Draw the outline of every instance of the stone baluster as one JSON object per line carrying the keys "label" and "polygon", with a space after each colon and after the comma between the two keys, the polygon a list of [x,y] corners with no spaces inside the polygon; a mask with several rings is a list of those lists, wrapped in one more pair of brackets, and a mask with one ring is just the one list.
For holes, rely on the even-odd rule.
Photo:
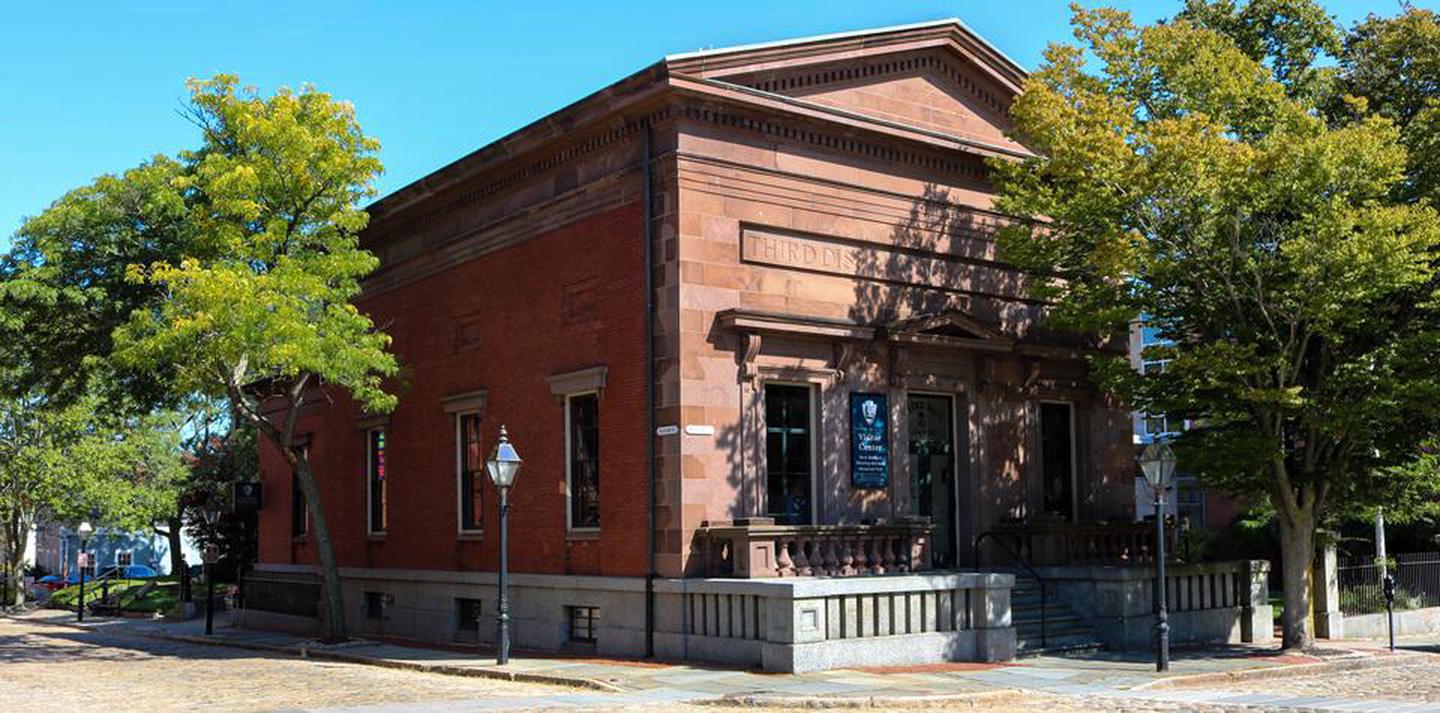
{"label": "stone baluster", "polygon": [[901,572],[908,572],[912,571],[911,555],[912,549],[912,536],[909,532],[897,537],[896,567]]}
{"label": "stone baluster", "polygon": [[871,536],[866,539],[867,557],[870,572],[876,574],[882,574],[886,572],[883,556],[880,546],[879,537]]}
{"label": "stone baluster", "polygon": [[828,576],[835,574],[838,566],[835,550],[835,540],[833,535],[823,534],[817,536],[817,544],[820,556],[817,564],[817,574]]}
{"label": "stone baluster", "polygon": [[856,562],[856,556],[853,538],[846,535],[841,535],[838,542],[839,551],[839,574],[843,576],[851,576],[857,573]]}
{"label": "stone baluster", "polygon": [[897,563],[894,550],[895,538],[889,534],[884,534],[879,537],[885,572],[893,572],[897,570]]}
{"label": "stone baluster", "polygon": [[781,577],[795,576],[794,563],[790,555],[790,548],[794,538],[787,536],[782,536],[776,539],[776,553],[777,575]]}
{"label": "stone baluster", "polygon": [[808,536],[800,535],[795,541],[795,552],[793,556],[795,571],[798,576],[810,576],[812,573],[810,558],[806,551],[811,542]]}

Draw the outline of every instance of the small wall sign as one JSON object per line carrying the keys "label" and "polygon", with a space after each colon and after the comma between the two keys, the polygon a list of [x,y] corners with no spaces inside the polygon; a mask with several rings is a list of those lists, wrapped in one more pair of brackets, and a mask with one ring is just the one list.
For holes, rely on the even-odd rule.
{"label": "small wall sign", "polygon": [[888,397],[883,394],[853,392],[850,397],[851,481],[854,488],[886,488],[889,482],[888,423]]}
{"label": "small wall sign", "polygon": [[663,425],[656,428],[656,436],[671,436],[679,433],[679,427],[676,425]]}
{"label": "small wall sign", "polygon": [[233,484],[233,494],[234,512],[239,513],[259,512],[262,505],[262,488],[261,483],[254,481],[242,481]]}

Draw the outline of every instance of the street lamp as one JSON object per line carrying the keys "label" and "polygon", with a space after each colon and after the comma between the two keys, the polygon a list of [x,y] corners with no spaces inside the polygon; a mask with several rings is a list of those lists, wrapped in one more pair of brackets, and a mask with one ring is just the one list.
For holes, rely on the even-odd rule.
{"label": "street lamp", "polygon": [[84,622],[85,594],[84,590],[85,580],[84,564],[86,557],[86,546],[95,529],[88,520],[81,522],[77,529],[80,540],[80,548],[77,560],[77,564],[79,583],[79,596],[77,608],[77,622]]}
{"label": "street lamp", "polygon": [[[206,636],[213,635],[213,613],[214,607],[213,592],[213,568],[212,563],[215,556],[214,545],[206,545],[202,554],[206,592],[206,608],[205,631]],[[210,536],[214,538],[214,528],[218,521],[220,514],[219,510],[212,505],[205,510],[204,515],[205,520],[209,526]]]}
{"label": "street lamp", "polygon": [[1169,486],[1176,462],[1176,458],[1170,446],[1162,440],[1145,445],[1137,459],[1145,479],[1154,493],[1154,500],[1156,527],[1156,547],[1155,551],[1157,595],[1157,618],[1155,626],[1157,645],[1156,670],[1162,672],[1169,671],[1169,630],[1167,608],[1167,590],[1165,576],[1164,505],[1164,493]]}
{"label": "street lamp", "polygon": [[510,643],[508,623],[509,619],[507,581],[508,556],[507,551],[507,532],[508,490],[513,484],[523,461],[509,441],[505,426],[501,425],[498,442],[486,462],[486,468],[499,493],[499,557],[498,588],[499,592],[498,609],[497,665],[508,664]]}

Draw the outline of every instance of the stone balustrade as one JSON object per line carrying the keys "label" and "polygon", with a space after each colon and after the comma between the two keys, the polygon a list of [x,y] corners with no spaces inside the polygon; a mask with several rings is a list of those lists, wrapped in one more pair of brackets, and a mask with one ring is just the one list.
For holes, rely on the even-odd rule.
{"label": "stone balustrade", "polygon": [[[993,534],[1003,538],[1024,559],[1033,566],[1054,566],[1145,563],[1153,561],[1155,548],[1155,526],[1153,522],[1088,524],[1050,523],[1005,525],[995,528]],[[1172,524],[1167,524],[1166,543],[1175,543],[1175,532]],[[984,553],[989,557],[981,560],[1002,563],[990,553]]]}
{"label": "stone balustrade", "polygon": [[[1166,565],[1167,606],[1172,644],[1267,643],[1272,639],[1272,610],[1268,600],[1268,561],[1241,560]],[[1155,569],[1151,564],[1134,565],[1044,566],[1035,568],[1050,588],[1080,616],[1111,649],[1123,651],[1147,650],[1153,642],[1156,606]]]}
{"label": "stone balustrade", "polygon": [[725,523],[706,523],[696,533],[704,576],[748,578],[823,576],[851,576],[924,571],[930,568],[930,534],[933,527],[926,519],[890,524],[856,525],[777,525],[772,518],[749,518]]}

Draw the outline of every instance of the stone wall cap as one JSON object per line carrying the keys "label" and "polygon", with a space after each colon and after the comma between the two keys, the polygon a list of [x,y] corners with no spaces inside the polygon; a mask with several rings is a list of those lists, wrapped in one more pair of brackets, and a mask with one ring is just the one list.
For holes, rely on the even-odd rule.
{"label": "stone wall cap", "polygon": [[[1059,566],[1038,566],[1033,569],[1046,580],[1079,580],[1124,581],[1149,579],[1154,577],[1155,567],[1152,562],[1131,564],[1081,565]],[[1184,563],[1166,562],[1167,576],[1184,576],[1220,573],[1269,572],[1269,562],[1265,560],[1231,560],[1218,562]]]}
{"label": "stone wall cap", "polygon": [[844,577],[801,577],[744,579],[734,578],[704,578],[659,580],[656,590],[671,593],[691,593],[751,595],[773,598],[804,599],[841,595],[917,591],[943,591],[957,589],[998,589],[1014,587],[1015,575],[1004,573],[959,572],[922,572]]}

